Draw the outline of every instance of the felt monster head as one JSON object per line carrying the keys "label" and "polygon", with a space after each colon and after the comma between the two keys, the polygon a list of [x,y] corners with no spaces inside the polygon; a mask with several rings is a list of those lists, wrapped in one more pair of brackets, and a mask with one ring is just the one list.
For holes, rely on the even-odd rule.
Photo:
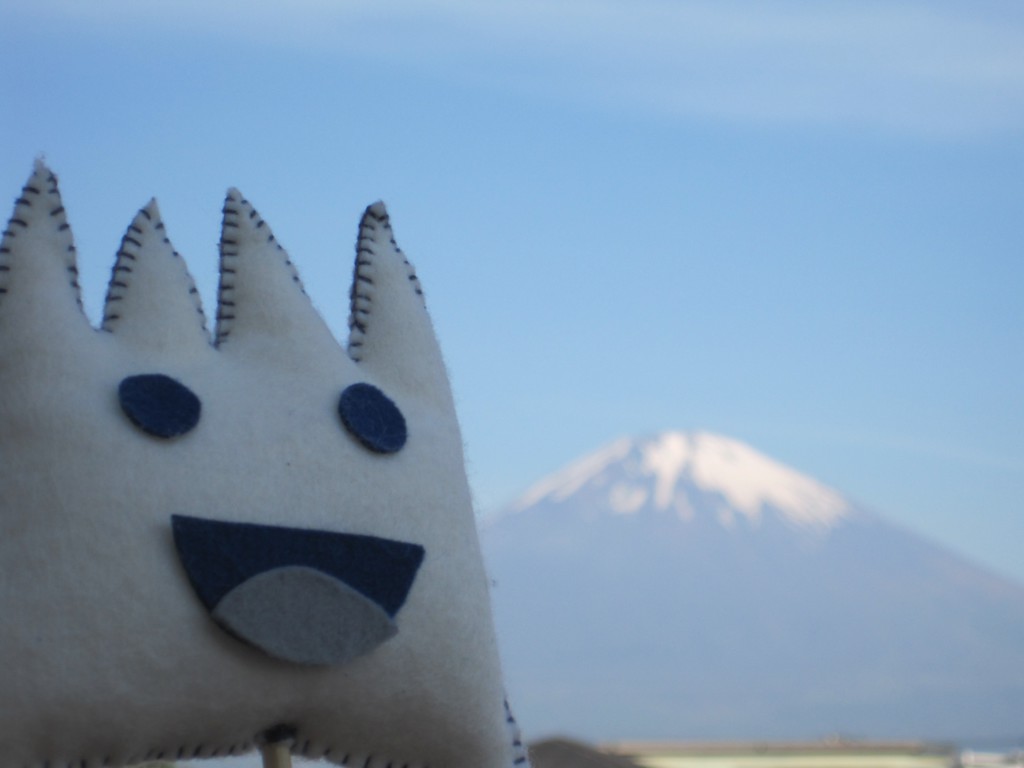
{"label": "felt monster head", "polygon": [[157,758],[190,758],[242,753],[264,739],[287,739],[293,752],[358,767],[506,768],[526,761],[503,696],[485,578],[464,471],[460,434],[441,356],[414,272],[397,246],[383,205],[367,208],[359,229],[347,351],[338,344],[311,305],[287,256],[251,205],[233,190],[225,200],[215,344],[210,343],[194,284],[167,237],[155,202],[132,220],[117,255],[100,330],[92,327],[81,310],[72,239],[54,176],[37,162],[0,246],[0,764],[36,768],[117,766]]}

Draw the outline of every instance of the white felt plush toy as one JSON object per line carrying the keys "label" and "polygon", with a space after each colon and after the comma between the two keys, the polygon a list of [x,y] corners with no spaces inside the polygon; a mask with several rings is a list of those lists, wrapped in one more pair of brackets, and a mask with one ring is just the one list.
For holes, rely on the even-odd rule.
{"label": "white felt plush toy", "polygon": [[224,210],[215,342],[211,344],[193,281],[168,239],[155,202],[133,219],[117,255],[100,330],[92,327],[81,309],[73,241],[53,174],[38,162],[3,235],[0,258],[0,765],[30,768],[117,766],[145,761],[240,754],[270,739],[298,754],[356,767],[509,768],[527,760],[504,698],[485,578],[463,464],[462,445],[446,373],[416,276],[396,244],[383,204],[369,206],[359,228],[347,349],[338,344],[303,292],[296,271],[262,219],[240,193],[229,191]]}

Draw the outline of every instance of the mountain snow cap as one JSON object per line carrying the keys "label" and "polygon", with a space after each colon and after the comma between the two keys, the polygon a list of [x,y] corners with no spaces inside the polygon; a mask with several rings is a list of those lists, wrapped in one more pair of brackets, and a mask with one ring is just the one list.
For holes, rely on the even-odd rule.
{"label": "mountain snow cap", "polygon": [[755,526],[769,509],[793,526],[830,529],[853,512],[853,507],[840,493],[809,477],[770,458],[738,440],[711,433],[669,431],[650,438],[621,438],[574,462],[531,487],[511,505],[510,511],[520,511],[544,501],[559,504],[584,491],[600,491],[605,508],[613,514],[634,514],[643,510],[672,511],[687,520],[693,516],[693,496],[719,498],[717,517],[722,524],[730,528],[738,514]]}

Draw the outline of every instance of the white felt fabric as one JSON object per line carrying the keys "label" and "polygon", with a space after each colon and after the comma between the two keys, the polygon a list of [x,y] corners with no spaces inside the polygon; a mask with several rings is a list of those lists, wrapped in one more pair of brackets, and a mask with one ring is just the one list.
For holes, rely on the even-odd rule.
{"label": "white felt fabric", "polygon": [[[304,295],[290,262],[252,208],[233,190],[226,204],[217,346],[209,344],[188,273],[166,238],[155,204],[142,209],[125,238],[112,279],[103,330],[92,329],[80,310],[72,241],[53,175],[37,163],[0,246],[0,612],[0,763],[19,766],[97,768],[151,759],[218,755],[249,750],[264,730],[281,724],[296,729],[292,751],[355,766],[431,766],[435,768],[507,768],[526,759],[504,704],[488,594],[463,465],[462,444],[441,357],[412,271],[395,245],[383,206],[371,208],[360,232],[351,356],[335,341]],[[423,545],[427,555],[404,605],[395,617],[399,633],[368,654],[338,667],[306,667],[273,659],[222,631],[196,597],[176,556],[170,525],[171,514],[374,535]],[[118,406],[117,387],[124,376],[163,373],[183,383],[202,399],[202,417],[194,430],[170,441],[153,438],[133,425]],[[408,442],[394,455],[372,454],[341,426],[336,407],[340,391],[356,381],[376,385],[400,407],[408,426]]]}

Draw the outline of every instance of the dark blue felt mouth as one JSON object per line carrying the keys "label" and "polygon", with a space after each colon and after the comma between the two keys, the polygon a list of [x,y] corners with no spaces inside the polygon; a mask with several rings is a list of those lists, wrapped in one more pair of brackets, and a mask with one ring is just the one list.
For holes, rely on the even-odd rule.
{"label": "dark blue felt mouth", "polygon": [[228,632],[278,658],[304,664],[342,664],[372,650],[398,632],[393,618],[405,602],[426,552],[421,545],[370,536],[246,523],[225,522],[173,514],[172,528],[178,555],[195,592],[215,620]]}

